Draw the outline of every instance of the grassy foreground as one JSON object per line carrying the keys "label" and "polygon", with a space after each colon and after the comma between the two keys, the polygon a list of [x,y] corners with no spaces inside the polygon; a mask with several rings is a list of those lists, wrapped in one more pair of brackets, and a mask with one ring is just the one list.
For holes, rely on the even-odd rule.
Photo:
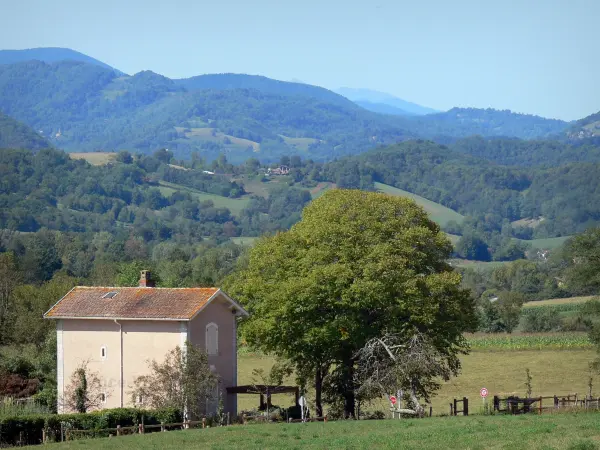
{"label": "grassy foreground", "polygon": [[600,412],[554,414],[519,416],[491,416],[445,417],[418,420],[348,421],[300,424],[267,424],[181,431],[89,440],[73,441],[53,446],[63,449],[85,448],[90,449],[170,449],[193,448],[229,449],[300,448],[328,449],[337,448],[351,449],[372,448],[427,449],[567,449],[600,449]]}

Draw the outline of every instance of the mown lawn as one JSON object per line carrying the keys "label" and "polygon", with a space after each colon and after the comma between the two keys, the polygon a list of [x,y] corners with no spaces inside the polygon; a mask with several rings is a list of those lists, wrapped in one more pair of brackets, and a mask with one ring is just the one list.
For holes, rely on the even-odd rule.
{"label": "mown lawn", "polygon": [[600,412],[581,412],[522,416],[481,416],[369,421],[344,421],[323,423],[242,425],[202,430],[191,430],[90,440],[72,441],[51,446],[62,449],[84,448],[89,449],[180,449],[184,448],[221,449],[263,449],[267,448],[290,449],[302,448],[325,449],[378,449],[383,448],[406,449],[562,449],[567,450],[600,449]]}

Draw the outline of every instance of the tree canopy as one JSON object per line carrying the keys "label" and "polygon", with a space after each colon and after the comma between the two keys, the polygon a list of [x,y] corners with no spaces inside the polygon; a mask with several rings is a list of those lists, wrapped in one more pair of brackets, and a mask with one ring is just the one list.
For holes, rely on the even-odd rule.
{"label": "tree canopy", "polygon": [[475,327],[474,303],[469,293],[460,288],[460,276],[445,262],[452,250],[451,244],[436,224],[429,220],[424,210],[408,199],[391,197],[383,194],[350,190],[331,190],[305,208],[301,220],[288,231],[260,240],[251,251],[247,265],[226,281],[226,289],[242,301],[251,313],[251,319],[244,325],[244,333],[249,343],[291,361],[298,367],[310,368],[314,377],[318,400],[322,383],[331,403],[343,402],[346,416],[354,415],[355,403],[353,377],[356,353],[368,340],[385,332],[391,332],[408,337],[416,331],[426,334],[448,359],[467,350],[462,333]]}

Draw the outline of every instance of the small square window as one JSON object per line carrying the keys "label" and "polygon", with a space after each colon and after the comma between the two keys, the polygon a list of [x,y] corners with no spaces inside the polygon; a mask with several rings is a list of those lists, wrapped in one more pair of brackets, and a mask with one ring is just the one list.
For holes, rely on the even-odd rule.
{"label": "small square window", "polygon": [[104,360],[105,360],[107,355],[107,351],[106,346],[102,346],[101,349],[101,359]]}
{"label": "small square window", "polygon": [[105,393],[101,393],[100,396],[100,402],[104,404],[105,402],[106,404],[106,395]]}
{"label": "small square window", "polygon": [[113,291],[107,293],[102,296],[103,299],[110,299],[114,298],[117,294],[117,292]]}

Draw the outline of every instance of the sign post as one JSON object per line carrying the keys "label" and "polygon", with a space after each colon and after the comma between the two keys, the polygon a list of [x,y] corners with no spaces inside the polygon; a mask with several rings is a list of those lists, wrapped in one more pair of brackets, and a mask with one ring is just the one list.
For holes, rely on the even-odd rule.
{"label": "sign post", "polygon": [[480,389],[480,395],[482,398],[483,404],[484,414],[487,414],[487,402],[488,390],[484,387]]}

